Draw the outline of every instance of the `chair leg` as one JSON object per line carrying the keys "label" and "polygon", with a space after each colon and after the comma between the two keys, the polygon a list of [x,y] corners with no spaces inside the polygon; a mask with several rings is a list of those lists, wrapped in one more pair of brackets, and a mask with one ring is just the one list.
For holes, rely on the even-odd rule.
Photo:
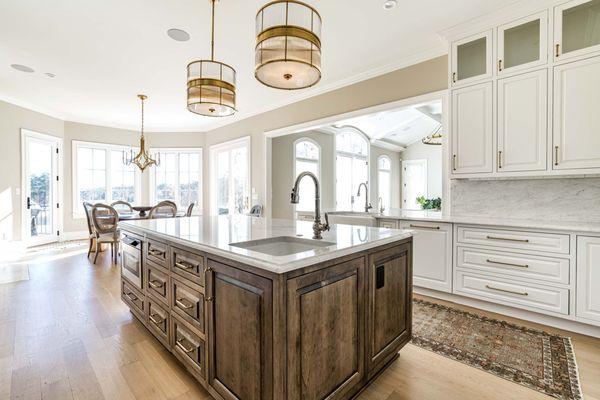
{"label": "chair leg", "polygon": [[94,260],[94,264],[96,264],[97,259],[98,255],[100,252],[100,243],[98,239],[96,241],[95,255]]}
{"label": "chair leg", "polygon": [[89,255],[90,256],[93,244],[93,239],[90,239],[89,244],[89,246],[87,256],[89,259]]}

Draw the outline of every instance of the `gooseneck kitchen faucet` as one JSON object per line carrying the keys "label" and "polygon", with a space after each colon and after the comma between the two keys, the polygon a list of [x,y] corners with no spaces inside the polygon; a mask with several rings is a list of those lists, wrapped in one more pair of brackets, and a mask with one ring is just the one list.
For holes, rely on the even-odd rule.
{"label": "gooseneck kitchen faucet", "polygon": [[321,232],[330,229],[327,212],[325,215],[325,223],[321,223],[320,208],[320,190],[318,178],[311,172],[306,171],[299,174],[292,189],[291,196],[291,204],[298,204],[300,199],[299,194],[299,184],[303,177],[309,176],[313,181],[315,185],[315,217],[313,225],[313,239],[322,239]]}

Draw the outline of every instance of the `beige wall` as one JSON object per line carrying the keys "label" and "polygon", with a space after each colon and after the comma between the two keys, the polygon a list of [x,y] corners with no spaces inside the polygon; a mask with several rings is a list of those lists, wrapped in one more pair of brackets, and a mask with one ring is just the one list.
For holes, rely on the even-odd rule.
{"label": "beige wall", "polygon": [[402,160],[410,160],[427,159],[427,170],[428,198],[443,197],[442,182],[443,184],[442,169],[443,150],[441,146],[426,145],[419,141],[407,147],[401,154]]}
{"label": "beige wall", "polygon": [[[207,132],[205,145],[207,150],[211,145],[246,136],[251,136],[252,157],[251,168],[251,184],[258,196],[257,202],[265,204],[266,150],[264,133],[270,131],[370,107],[446,89],[447,85],[447,57],[443,56],[329,92],[267,112]],[[204,157],[204,213],[209,214],[209,182],[208,157]]]}
{"label": "beige wall", "polygon": [[386,209],[395,208],[399,208],[400,204],[401,190],[400,192],[401,184],[400,153],[379,147],[375,146],[371,146],[370,151],[370,190],[369,199],[374,209],[378,210],[379,205],[378,198],[379,194],[378,183],[378,158],[383,155],[387,155],[391,161],[391,205],[385,205]]}

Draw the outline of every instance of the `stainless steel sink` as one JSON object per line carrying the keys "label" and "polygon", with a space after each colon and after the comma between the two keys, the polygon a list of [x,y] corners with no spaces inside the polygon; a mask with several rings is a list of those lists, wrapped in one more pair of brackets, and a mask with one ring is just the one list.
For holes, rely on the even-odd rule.
{"label": "stainless steel sink", "polygon": [[306,239],[289,236],[282,236],[270,238],[234,243],[230,243],[230,246],[237,247],[274,256],[282,256],[294,254],[329,246],[335,245],[335,243],[320,240]]}

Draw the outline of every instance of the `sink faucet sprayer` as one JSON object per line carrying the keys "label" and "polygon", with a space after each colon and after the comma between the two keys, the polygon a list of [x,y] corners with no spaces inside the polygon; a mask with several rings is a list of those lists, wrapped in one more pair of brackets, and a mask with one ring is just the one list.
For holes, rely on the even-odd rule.
{"label": "sink faucet sprayer", "polygon": [[306,171],[299,174],[292,189],[291,196],[291,204],[298,204],[300,199],[299,194],[299,183],[305,176],[309,176],[313,181],[315,185],[315,217],[313,225],[313,239],[322,239],[321,232],[330,229],[327,212],[324,216],[325,218],[325,223],[321,223],[320,208],[320,192],[318,178],[311,172]]}
{"label": "sink faucet sprayer", "polygon": [[362,186],[366,187],[365,188],[365,206],[364,208],[366,213],[368,213],[371,208],[372,210],[372,206],[368,201],[368,190],[367,183],[364,182],[360,184],[358,188],[357,197],[361,196],[360,195]]}

